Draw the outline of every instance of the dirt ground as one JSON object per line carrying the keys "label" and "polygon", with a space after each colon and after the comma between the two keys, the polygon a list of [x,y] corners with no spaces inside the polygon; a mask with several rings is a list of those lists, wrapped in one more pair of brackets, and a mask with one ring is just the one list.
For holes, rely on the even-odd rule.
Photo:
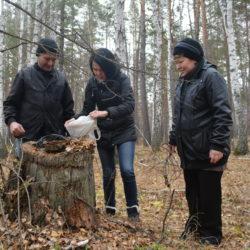
{"label": "dirt ground", "polygon": [[[126,233],[118,233],[115,242],[112,232],[110,240],[105,239],[105,243],[99,249],[217,249],[212,247],[202,247],[192,238],[185,241],[179,240],[178,238],[182,231],[187,217],[187,207],[184,190],[184,185],[182,173],[180,169],[177,156],[165,163],[166,157],[166,152],[163,148],[158,154],[153,154],[150,149],[138,146],[135,161],[135,167],[139,194],[141,223],[137,234],[125,229]],[[223,175],[222,181],[223,197],[222,218],[223,216],[223,231],[224,237],[221,245],[216,248],[225,249],[250,249],[250,215],[249,205],[250,197],[250,188],[249,184],[250,176],[250,156],[240,157],[231,156],[226,170]],[[119,169],[117,169],[116,193],[118,213],[112,220],[127,222],[124,194],[122,183],[119,173]],[[95,169],[97,202],[97,206],[103,211],[103,195],[101,183],[101,178],[100,163],[96,160]],[[172,192],[174,191],[171,207],[168,214],[163,228],[163,221],[170,206]],[[164,174],[167,174],[170,187],[165,184]],[[98,249],[98,246],[93,242],[89,245]],[[159,242],[163,237],[163,241]]]}
{"label": "dirt ground", "polygon": [[[138,187],[141,223],[130,223],[127,218],[123,187],[119,169],[117,169],[116,190],[117,207],[118,211],[116,215],[111,217],[106,215],[104,212],[101,168],[97,154],[95,155],[94,166],[96,189],[96,193],[98,226],[96,230],[90,231],[83,228],[73,231],[62,226],[59,222],[58,216],[54,216],[54,220],[51,220],[51,224],[45,227],[35,227],[30,225],[25,218],[22,219],[23,225],[21,231],[17,223],[12,223],[8,221],[4,224],[0,225],[0,249],[98,249],[102,250],[109,249],[134,249],[138,250],[149,249],[159,250],[166,249],[232,249],[236,250],[245,249],[250,249],[250,212],[249,208],[250,194],[249,190],[250,170],[250,155],[243,157],[237,157],[232,155],[229,161],[227,169],[224,173],[222,178],[223,196],[223,231],[224,237],[221,245],[217,248],[209,246],[201,246],[192,238],[185,240],[179,240],[179,236],[182,232],[187,215],[187,206],[185,198],[182,172],[178,166],[178,156],[171,157],[166,163],[166,149],[162,148],[158,153],[153,153],[148,147],[137,146],[136,150],[135,165],[135,169]],[[86,239],[89,243],[84,247],[73,248],[78,244],[83,243]],[[165,216],[166,218],[163,228],[163,223]],[[164,176],[168,176],[167,180]]]}

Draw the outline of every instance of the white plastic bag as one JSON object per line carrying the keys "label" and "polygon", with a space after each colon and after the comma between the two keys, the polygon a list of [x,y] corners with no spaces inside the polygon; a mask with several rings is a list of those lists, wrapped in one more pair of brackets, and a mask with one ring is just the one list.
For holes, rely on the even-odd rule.
{"label": "white plastic bag", "polygon": [[[101,136],[101,134],[99,128],[98,128],[96,120],[92,118],[89,116],[80,116],[79,118],[71,121],[66,124],[65,126],[67,130],[72,138],[76,138],[81,137],[87,135],[92,139],[99,140]],[[95,137],[95,135],[94,131],[96,131],[98,136],[98,138]]]}

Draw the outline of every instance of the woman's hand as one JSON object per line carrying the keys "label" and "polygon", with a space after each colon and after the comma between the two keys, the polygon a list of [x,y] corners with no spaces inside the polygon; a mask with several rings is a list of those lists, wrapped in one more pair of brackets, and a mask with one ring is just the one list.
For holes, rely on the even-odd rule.
{"label": "woman's hand", "polygon": [[210,150],[209,154],[210,162],[210,163],[214,164],[217,163],[221,158],[222,160],[223,154],[223,153],[219,151],[215,150]]}
{"label": "woman's hand", "polygon": [[106,111],[101,111],[95,110],[89,113],[89,114],[91,118],[95,119],[100,118],[104,118],[108,116],[108,112]]}

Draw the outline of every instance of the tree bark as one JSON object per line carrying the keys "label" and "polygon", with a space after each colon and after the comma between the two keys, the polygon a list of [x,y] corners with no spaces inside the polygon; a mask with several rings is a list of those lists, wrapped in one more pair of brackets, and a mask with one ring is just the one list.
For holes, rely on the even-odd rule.
{"label": "tree bark", "polygon": [[[84,139],[84,141],[74,140],[56,141],[53,147],[64,146],[65,150],[58,152],[46,152],[46,148],[42,149],[35,147],[33,142],[27,142],[22,145],[23,152],[22,171],[22,175],[29,187],[29,195],[32,214],[32,222],[35,224],[46,224],[45,217],[50,208],[56,211],[61,210],[68,226],[92,228],[96,225],[95,214],[95,188],[93,168],[94,146],[93,141]],[[24,191],[21,202],[23,211],[27,210],[26,196]],[[10,194],[13,189],[12,185],[11,189],[8,187],[5,193]],[[5,199],[9,205],[10,196],[7,195]],[[51,149],[51,144],[47,144],[47,149]]]}
{"label": "tree bark", "polygon": [[[3,114],[3,89],[4,91],[3,85],[4,87],[3,78],[3,67],[4,69],[3,60],[3,55],[4,54],[0,55],[0,133],[3,134],[4,121]],[[3,9],[3,0],[0,0],[0,29],[3,30],[4,30],[4,26]],[[0,33],[0,47],[3,47],[4,41],[3,35],[4,34]]]}
{"label": "tree bark", "polygon": [[149,144],[151,143],[151,135],[149,122],[148,109],[148,105],[146,89],[146,81],[145,76],[146,60],[145,56],[146,38],[145,17],[145,0],[141,0],[140,4],[141,4],[140,28],[141,39],[140,44],[141,44],[140,53],[140,85],[141,97],[140,95],[141,100],[141,104],[142,124],[142,132],[144,137],[147,141],[147,142],[144,139],[144,143],[146,146],[148,141]]}
{"label": "tree bark", "polygon": [[200,0],[193,0],[194,17],[194,32],[195,32],[194,36],[197,41],[199,38],[200,24],[199,20],[200,22],[199,18],[200,20]]}
{"label": "tree bark", "polygon": [[128,57],[126,39],[125,27],[125,23],[124,8],[125,0],[116,0],[115,15],[115,35],[116,53],[117,55],[122,64],[128,66]]}
{"label": "tree bark", "polygon": [[218,0],[218,1],[223,18],[224,25],[227,37],[227,41],[229,54],[230,72],[230,76],[232,83],[232,88],[233,98],[237,122],[236,127],[239,128],[238,133],[238,140],[236,148],[237,154],[245,154],[248,152],[247,135],[247,112],[246,101],[244,97],[244,92],[240,81],[239,66],[239,62],[237,57],[236,44],[235,39],[236,41],[235,33],[233,25],[233,17],[232,13],[233,9],[233,0]]}
{"label": "tree bark", "polygon": [[201,7],[202,21],[202,35],[203,47],[205,56],[209,61],[210,59],[210,55],[208,41],[208,36],[207,25],[206,8],[205,0],[200,0]]}
{"label": "tree bark", "polygon": [[151,139],[153,149],[156,150],[158,149],[162,141],[162,123],[161,125],[162,117],[162,62],[163,64],[162,57],[162,33],[163,25],[162,27],[163,22],[162,9],[163,6],[161,0],[154,0],[153,3],[153,15],[154,27],[156,31],[156,35],[155,50],[154,52],[156,57],[155,60],[155,71],[156,75],[154,79],[154,95],[153,112],[152,135],[152,141]]}
{"label": "tree bark", "polygon": [[[64,70],[64,38],[65,37],[60,37],[59,48],[60,53],[59,64],[59,70],[62,71]],[[65,0],[62,0],[60,4],[60,33],[64,36],[64,25],[65,21],[64,23],[65,15]]]}

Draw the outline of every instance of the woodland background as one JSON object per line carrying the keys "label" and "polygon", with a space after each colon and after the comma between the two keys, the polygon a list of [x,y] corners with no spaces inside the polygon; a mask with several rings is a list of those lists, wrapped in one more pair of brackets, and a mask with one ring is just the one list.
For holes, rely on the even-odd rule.
{"label": "woodland background", "polygon": [[[90,75],[88,60],[92,50],[101,47],[106,47],[116,53],[123,70],[130,76],[136,100],[135,118],[139,137],[135,162],[136,175],[138,180],[142,225],[138,230],[133,225],[127,224],[123,190],[119,177],[117,183],[118,213],[115,218],[107,218],[102,210],[103,200],[100,165],[97,155],[94,163],[97,199],[97,207],[100,211],[101,222],[97,231],[92,232],[82,229],[76,233],[65,229],[60,223],[60,215],[51,212],[48,216],[51,223],[46,228],[33,227],[23,218],[21,231],[19,224],[6,221],[0,225],[0,244],[2,248],[26,246],[27,249],[44,248],[65,249],[61,246],[69,246],[77,242],[88,239],[90,248],[97,249],[200,249],[199,245],[188,240],[184,242],[179,241],[178,237],[183,228],[187,213],[184,191],[184,186],[177,156],[166,162],[168,135],[171,126],[174,90],[178,75],[173,65],[172,50],[177,41],[187,36],[201,40],[207,59],[218,66],[218,69],[226,79],[233,111],[234,127],[232,133],[232,146],[233,152],[223,179],[223,212],[224,240],[221,249],[249,249],[249,241],[249,165],[248,140],[250,132],[250,74],[249,2],[245,0],[94,0],[24,0],[16,1],[0,0],[0,129],[3,141],[7,138],[7,131],[3,119],[2,105],[18,70],[37,61],[35,51],[40,37],[51,37],[56,39],[60,47],[60,55],[57,67],[65,73],[73,93],[76,112],[80,111],[83,102],[85,86]],[[166,166],[168,173],[168,183],[165,182]],[[163,221],[167,214],[167,221],[163,231]],[[213,249],[207,246],[203,249]]]}
{"label": "woodland background", "polygon": [[240,154],[244,154],[248,151],[247,144],[247,137],[250,126],[250,88],[249,73],[250,69],[249,8],[248,0],[184,0],[150,0],[117,0],[113,1],[89,0],[54,0],[21,0],[17,1],[1,0],[0,41],[0,105],[0,129],[4,135],[4,126],[2,116],[2,101],[5,97],[18,70],[27,65],[36,62],[35,50],[40,37],[51,37],[56,39],[60,47],[59,69],[65,73],[71,86],[75,102],[75,110],[80,111],[83,101],[85,88],[87,80],[90,75],[88,61],[90,53],[94,48],[107,47],[116,53],[125,72],[129,74],[135,92],[136,104],[135,116],[139,132],[153,148],[157,149],[160,145],[168,142],[168,133],[171,126],[174,90],[177,77],[173,64],[172,50],[177,41],[186,36],[201,40],[207,59],[216,65],[227,81],[233,111],[234,125],[233,137],[234,141],[233,148]]}

